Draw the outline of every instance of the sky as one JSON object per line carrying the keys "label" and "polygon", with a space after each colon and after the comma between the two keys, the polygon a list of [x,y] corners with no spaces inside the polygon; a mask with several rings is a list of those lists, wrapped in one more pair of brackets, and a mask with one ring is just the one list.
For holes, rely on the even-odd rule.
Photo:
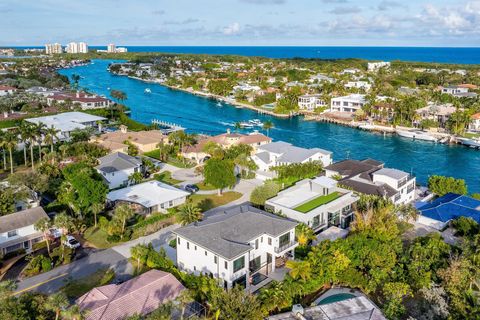
{"label": "sky", "polygon": [[118,45],[199,46],[269,46],[273,45],[302,46],[458,46],[480,47],[480,0],[372,0],[368,1],[350,0],[135,0],[0,0],[0,46],[41,46],[46,43],[57,42],[64,44],[74,41],[83,41],[91,45],[105,45],[112,42]]}

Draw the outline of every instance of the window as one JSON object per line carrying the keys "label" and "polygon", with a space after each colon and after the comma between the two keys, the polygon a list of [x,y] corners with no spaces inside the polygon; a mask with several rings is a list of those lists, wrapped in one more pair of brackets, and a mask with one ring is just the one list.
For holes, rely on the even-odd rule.
{"label": "window", "polygon": [[9,231],[7,235],[9,239],[11,237],[17,236],[17,230],[12,230],[14,231]]}
{"label": "window", "polygon": [[197,250],[197,246],[195,244],[194,248],[195,252]]}
{"label": "window", "polygon": [[228,262],[226,261],[224,261],[224,268],[227,269],[228,269]]}
{"label": "window", "polygon": [[173,206],[173,201],[169,201],[169,207]]}
{"label": "window", "polygon": [[287,233],[285,234],[281,236],[280,235],[279,242],[279,246],[281,247],[289,243],[290,241],[290,233]]}
{"label": "window", "polygon": [[268,245],[272,245],[272,238],[268,237]]}
{"label": "window", "polygon": [[205,251],[205,256],[207,256],[207,251]]}
{"label": "window", "polygon": [[263,243],[263,236],[260,238],[260,242]]}
{"label": "window", "polygon": [[164,204],[163,202],[160,206],[163,210],[164,208]]}
{"label": "window", "polygon": [[187,249],[189,249],[190,245],[189,247],[189,242],[187,242]]}
{"label": "window", "polygon": [[180,245],[180,238],[177,238],[177,244]]}
{"label": "window", "polygon": [[218,263],[217,258],[217,256],[214,256],[214,263],[217,264]]}
{"label": "window", "polygon": [[237,259],[233,262],[233,272],[236,272],[244,268],[245,266],[245,257],[243,256]]}
{"label": "window", "polygon": [[196,271],[196,266],[193,266],[194,271]]}
{"label": "window", "polygon": [[259,246],[259,242],[257,238],[255,241],[255,249],[258,249]]}

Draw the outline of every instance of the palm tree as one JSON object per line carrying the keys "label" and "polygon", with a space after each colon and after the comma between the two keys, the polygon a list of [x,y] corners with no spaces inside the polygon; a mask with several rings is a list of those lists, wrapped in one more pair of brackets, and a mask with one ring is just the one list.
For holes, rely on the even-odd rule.
{"label": "palm tree", "polygon": [[[58,140],[58,134],[60,131],[61,130],[57,130],[54,126],[50,126],[52,127],[45,129],[45,142],[48,144],[50,144],[50,151],[53,155],[54,149],[54,143],[57,138]],[[54,157],[52,157],[52,165],[54,162]]]}
{"label": "palm tree", "polygon": [[71,77],[71,78],[74,83],[73,87],[76,89],[78,89],[79,80],[82,78],[80,76],[76,74],[72,74]]}
{"label": "palm tree", "polygon": [[72,217],[68,215],[64,212],[57,214],[54,219],[53,225],[57,228],[61,229],[63,234],[68,234],[73,227],[74,222]]}
{"label": "palm tree", "polygon": [[286,264],[287,268],[291,269],[289,273],[292,278],[296,280],[300,278],[304,281],[310,279],[312,272],[310,262],[306,261],[300,261],[288,260]]}
{"label": "palm tree", "polygon": [[137,270],[140,270],[140,263],[145,264],[150,250],[148,246],[140,244],[137,244],[131,248],[131,255],[133,259],[137,260]]}
{"label": "palm tree", "polygon": [[65,320],[83,320],[84,318],[84,314],[80,309],[78,305],[73,305],[62,313],[62,319]]}
{"label": "palm tree", "polygon": [[236,132],[238,132],[242,127],[241,123],[239,122],[235,122],[234,127]]}
{"label": "palm tree", "polygon": [[38,230],[42,232],[46,241],[47,249],[48,254],[50,254],[50,246],[48,237],[49,233],[49,230],[51,226],[50,220],[49,219],[45,217],[37,221],[34,225],[35,230]]}
{"label": "palm tree", "polygon": [[121,103],[123,103],[123,101],[127,100],[127,95],[125,92],[118,90],[114,90],[113,88],[110,92],[111,97],[117,100]]}
{"label": "palm tree", "polygon": [[8,170],[7,169],[6,151],[6,146],[4,138],[6,133],[7,132],[0,131],[0,147],[2,148],[3,158],[3,163],[4,171]]}
{"label": "palm tree", "polygon": [[48,127],[44,124],[40,122],[35,127],[36,134],[35,138],[36,137],[39,149],[39,161],[41,164],[42,160],[42,141],[44,133],[47,128]]}
{"label": "palm tree", "polygon": [[103,203],[93,203],[90,209],[94,216],[94,226],[97,227],[97,215],[104,210],[105,207]]}
{"label": "palm tree", "polygon": [[24,128],[25,132],[24,131],[25,138],[28,142],[29,141],[30,154],[32,170],[34,170],[34,156],[33,152],[34,144],[36,140],[37,136],[37,133],[35,125],[31,124],[29,124]]}
{"label": "palm tree", "polygon": [[10,170],[12,174],[13,172],[13,151],[16,146],[18,142],[18,138],[16,134],[10,131],[7,131],[3,137],[3,143],[5,147],[9,152],[10,164]]}
{"label": "palm tree", "polygon": [[194,300],[192,296],[192,293],[187,289],[185,290],[184,290],[177,296],[176,301],[179,302],[181,308],[181,312],[180,319],[183,320],[184,318],[185,310],[189,303],[193,302]]}
{"label": "palm tree", "polygon": [[177,214],[177,217],[179,221],[182,225],[187,225],[191,223],[196,222],[203,219],[203,215],[200,209],[192,204],[193,203],[185,203],[180,209]]}
{"label": "palm tree", "polygon": [[314,231],[310,227],[303,223],[300,223],[296,228],[296,235],[299,246],[304,247],[312,240],[315,239]]}
{"label": "palm tree", "polygon": [[54,311],[55,313],[55,320],[58,320],[60,316],[60,313],[68,307],[69,303],[67,297],[62,293],[57,293],[50,295],[47,299],[45,304],[45,308],[48,310]]}
{"label": "palm tree", "polygon": [[29,133],[30,127],[28,123],[26,122],[22,122],[19,127],[19,131],[21,139],[24,145],[23,147],[24,155],[24,161],[26,167],[27,165],[27,143],[28,143],[30,138]]}
{"label": "palm tree", "polygon": [[272,121],[268,120],[263,123],[263,129],[267,131],[267,136],[269,136],[269,133],[270,129],[274,128],[274,125]]}
{"label": "palm tree", "polygon": [[125,231],[126,224],[127,220],[134,216],[135,214],[134,210],[128,205],[127,204],[124,204],[117,206],[116,210],[115,208],[114,219],[115,219],[120,222],[122,226],[121,225],[122,238]]}
{"label": "palm tree", "polygon": [[134,172],[128,176],[128,181],[132,183],[133,184],[137,184],[142,182],[143,178],[143,176],[141,172]]}

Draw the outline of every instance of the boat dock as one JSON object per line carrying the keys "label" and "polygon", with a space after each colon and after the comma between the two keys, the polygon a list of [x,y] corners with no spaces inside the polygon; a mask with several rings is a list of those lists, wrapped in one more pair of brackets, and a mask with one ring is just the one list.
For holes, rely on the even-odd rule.
{"label": "boat dock", "polygon": [[176,124],[163,121],[156,119],[154,119],[151,121],[152,125],[159,127],[157,129],[163,132],[161,133],[168,134],[178,131],[182,131],[186,129],[181,126]]}

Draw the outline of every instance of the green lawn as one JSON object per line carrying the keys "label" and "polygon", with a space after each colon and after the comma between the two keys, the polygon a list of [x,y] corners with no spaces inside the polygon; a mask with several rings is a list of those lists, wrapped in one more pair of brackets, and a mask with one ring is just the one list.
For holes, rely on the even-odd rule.
{"label": "green lawn", "polygon": [[215,186],[205,184],[204,181],[202,181],[196,184],[200,190],[207,191],[216,190],[217,188],[213,187]]}
{"label": "green lawn", "polygon": [[[173,166],[181,168],[190,168],[194,167],[194,165],[191,161],[187,160],[184,161],[174,156],[169,156],[167,163]],[[160,156],[159,149],[156,149],[149,152],[145,152],[144,155],[155,159],[160,160]]]}
{"label": "green lawn", "polygon": [[93,226],[86,230],[83,236],[84,238],[88,243],[90,245],[96,248],[101,249],[109,248],[119,243],[111,243],[107,241],[108,234],[104,231],[97,227],[97,229]]}
{"label": "green lawn", "polygon": [[159,181],[162,182],[172,185],[176,185],[182,182],[182,181],[175,179],[171,177],[171,172],[169,171],[164,171],[160,173],[154,175],[154,178]]}
{"label": "green lawn", "polygon": [[229,191],[224,193],[220,196],[216,195],[208,195],[192,194],[189,198],[193,205],[198,206],[203,212],[219,206],[224,205],[240,198],[242,195],[241,193]]}
{"label": "green lawn", "polygon": [[320,206],[328,203],[340,197],[342,195],[338,192],[334,192],[332,193],[324,196],[320,196],[316,198],[312,199],[312,200],[297,207],[293,210],[298,211],[303,213],[307,213],[316,208]]}
{"label": "green lawn", "polygon": [[108,284],[115,278],[115,274],[113,270],[105,268],[103,268],[88,276],[82,279],[69,281],[64,287],[59,290],[66,294],[69,299],[74,299],[78,298],[95,287],[102,286]]}

